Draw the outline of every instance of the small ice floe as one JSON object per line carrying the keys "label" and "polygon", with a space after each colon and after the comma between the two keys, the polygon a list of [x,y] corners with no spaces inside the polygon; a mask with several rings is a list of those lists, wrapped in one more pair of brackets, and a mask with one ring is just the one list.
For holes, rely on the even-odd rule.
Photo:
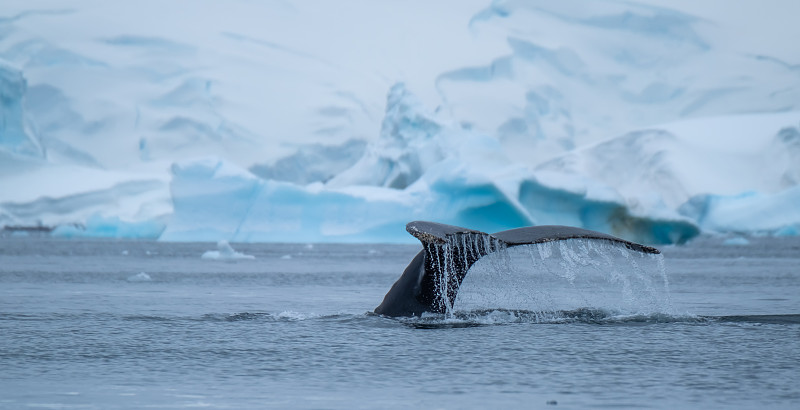
{"label": "small ice floe", "polygon": [[742,237],[733,237],[726,239],[723,243],[723,245],[730,246],[741,246],[748,245],[751,243],[746,238]]}
{"label": "small ice floe", "polygon": [[148,274],[144,272],[140,272],[140,273],[131,276],[127,278],[128,283],[129,282],[147,282],[152,281],[152,279]]}
{"label": "small ice floe", "polygon": [[305,245],[305,249],[310,250],[312,250],[314,248],[314,244],[310,243],[309,243]]}
{"label": "small ice floe", "polygon": [[125,256],[129,255],[129,251],[128,250],[124,250],[120,253],[124,256]]}
{"label": "small ice floe", "polygon": [[292,255],[288,254],[281,256],[280,260],[281,259],[292,259]]}
{"label": "small ice floe", "polygon": [[218,250],[214,251],[207,251],[203,253],[201,257],[204,259],[225,260],[230,260],[255,259],[254,255],[248,255],[238,252],[236,252],[226,240],[220,240],[217,244]]}

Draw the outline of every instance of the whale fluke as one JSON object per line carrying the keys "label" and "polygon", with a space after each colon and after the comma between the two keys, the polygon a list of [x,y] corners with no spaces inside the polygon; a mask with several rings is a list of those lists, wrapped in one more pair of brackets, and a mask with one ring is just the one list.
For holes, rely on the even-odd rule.
{"label": "whale fluke", "polygon": [[575,227],[551,225],[527,227],[503,231],[491,234],[456,226],[424,221],[415,221],[406,224],[406,230],[421,242],[423,247],[406,268],[401,276],[386,295],[382,303],[375,309],[375,313],[387,316],[409,316],[420,315],[425,312],[444,313],[452,308],[460,286],[468,270],[479,258],[508,247],[572,239],[590,239],[610,241],[621,244],[632,250],[645,253],[656,254],[661,253],[658,249],[624,240],[611,235]]}

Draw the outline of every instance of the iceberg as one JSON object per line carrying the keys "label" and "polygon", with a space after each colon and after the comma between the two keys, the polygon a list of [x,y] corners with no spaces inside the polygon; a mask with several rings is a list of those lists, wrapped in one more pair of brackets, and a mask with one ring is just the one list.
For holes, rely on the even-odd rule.
{"label": "iceberg", "polygon": [[591,176],[597,182],[613,188],[632,213],[654,216],[662,212],[676,212],[705,232],[775,233],[800,221],[795,204],[800,172],[800,131],[792,125],[800,122],[800,112],[712,117],[680,121],[631,132],[619,137],[577,149],[538,165],[537,170],[580,176]]}
{"label": "iceberg", "polygon": [[682,213],[696,220],[703,229],[710,232],[725,232],[766,234],[779,236],[796,235],[800,222],[800,185],[772,194],[766,194],[755,192],[748,192],[733,196],[713,195],[704,195],[693,197],[679,209]]}
{"label": "iceberg", "polygon": [[332,186],[367,185],[404,189],[419,179],[425,169],[445,158],[446,154],[445,150],[457,150],[465,144],[448,144],[442,132],[443,128],[431,115],[425,112],[420,102],[407,89],[404,83],[398,83],[391,88],[387,97],[386,110],[379,139],[368,147],[367,151],[354,165],[337,175],[328,184]]}
{"label": "iceberg", "polygon": [[217,251],[206,251],[201,256],[202,259],[224,260],[228,261],[243,260],[251,260],[256,258],[252,255],[248,255],[235,251],[227,241],[223,240],[217,242]]}
{"label": "iceberg", "polygon": [[258,241],[281,242],[319,242],[323,241],[364,242],[378,241],[388,233],[385,224],[400,223],[413,209],[398,196],[377,199],[386,192],[372,192],[366,188],[349,192],[325,189],[320,183],[304,186],[278,181],[261,179],[245,170],[218,158],[206,158],[174,165],[171,187],[175,212],[160,239],[167,241],[217,241],[254,242]]}
{"label": "iceberg", "polygon": [[386,115],[379,140],[368,145],[362,157],[351,167],[324,184],[320,182],[304,185],[261,178],[222,159],[211,157],[174,164],[170,184],[175,212],[160,239],[170,241],[311,242],[413,242],[402,229],[408,221],[418,219],[432,220],[491,232],[536,224],[567,224],[606,231],[629,239],[651,243],[681,243],[700,233],[693,222],[673,211],[661,210],[657,213],[631,213],[615,190],[590,179],[531,170],[510,162],[495,139],[438,119],[435,114],[428,112],[401,83],[389,91]]}
{"label": "iceberg", "polygon": [[144,272],[140,272],[140,273],[128,277],[126,281],[136,283],[139,282],[151,282],[152,280],[151,276]]}

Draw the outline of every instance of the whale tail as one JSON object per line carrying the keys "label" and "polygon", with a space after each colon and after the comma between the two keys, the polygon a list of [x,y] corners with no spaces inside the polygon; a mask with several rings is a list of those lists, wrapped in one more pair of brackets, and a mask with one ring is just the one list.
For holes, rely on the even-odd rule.
{"label": "whale tail", "polygon": [[403,316],[420,315],[425,312],[444,313],[452,309],[459,288],[470,267],[482,257],[508,247],[571,239],[590,239],[610,241],[621,244],[631,250],[654,254],[660,253],[657,249],[598,232],[574,227],[549,225],[520,228],[490,234],[456,226],[424,221],[416,221],[406,224],[406,230],[423,244],[423,249],[418,253],[386,295],[382,303],[375,309],[375,313],[390,316]]}

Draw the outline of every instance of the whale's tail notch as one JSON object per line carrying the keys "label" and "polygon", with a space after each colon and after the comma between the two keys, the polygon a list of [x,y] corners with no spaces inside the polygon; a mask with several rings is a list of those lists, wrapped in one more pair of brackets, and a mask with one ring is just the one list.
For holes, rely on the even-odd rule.
{"label": "whale's tail notch", "polygon": [[375,309],[375,313],[390,316],[405,316],[420,315],[425,312],[445,313],[452,309],[459,288],[470,267],[482,257],[508,247],[572,239],[592,239],[609,241],[621,244],[629,249],[645,253],[656,254],[661,253],[658,249],[624,240],[604,233],[574,227],[550,225],[527,227],[503,231],[491,234],[456,226],[424,221],[416,221],[406,224],[406,230],[423,244],[423,248],[410,263],[401,276],[386,295],[383,302]]}

